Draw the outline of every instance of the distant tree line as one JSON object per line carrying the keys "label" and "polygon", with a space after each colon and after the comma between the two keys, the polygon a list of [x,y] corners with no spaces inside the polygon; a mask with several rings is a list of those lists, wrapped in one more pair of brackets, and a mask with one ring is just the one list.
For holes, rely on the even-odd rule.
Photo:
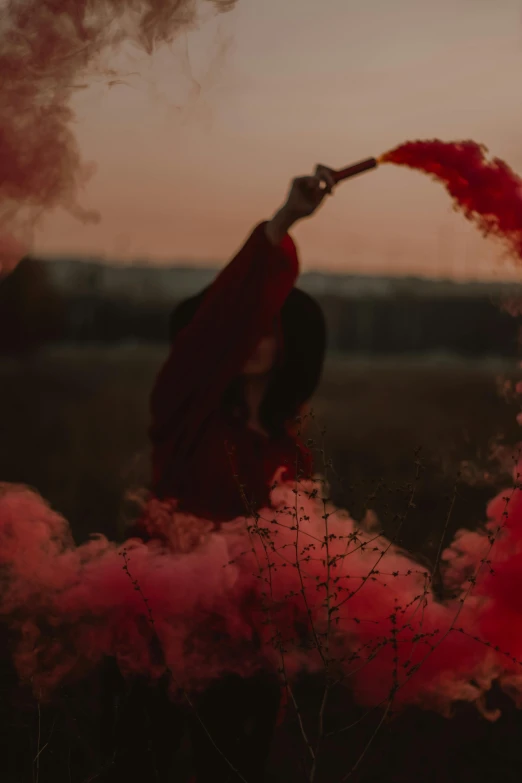
{"label": "distant tree line", "polygon": [[513,356],[518,350],[519,322],[504,310],[501,303],[485,296],[477,297],[464,296],[438,297],[396,296],[388,298],[365,298],[345,300],[331,297],[322,303],[329,327],[330,349],[342,353],[399,354],[416,354],[440,352],[448,352],[470,357],[487,356]]}
{"label": "distant tree line", "polygon": [[[518,324],[516,319],[506,313],[499,304],[485,297],[418,298],[410,297],[345,299],[331,296],[317,298],[324,310],[328,326],[330,350],[338,353],[385,354],[448,352],[470,357],[493,355],[511,357],[516,353],[518,344]],[[68,339],[80,342],[100,341],[113,342],[132,340],[158,342],[166,340],[170,308],[162,304],[132,304],[124,300],[97,300],[77,299],[69,302]]]}
{"label": "distant tree line", "polygon": [[36,259],[26,258],[7,276],[0,279],[0,355],[7,356],[29,355],[48,343],[62,339],[67,330],[68,314],[67,304],[55,289],[50,279],[44,263]]}
{"label": "distant tree line", "polygon": [[[328,325],[330,350],[340,353],[389,354],[448,352],[468,357],[491,356],[514,356],[518,348],[518,320],[503,310],[500,303],[484,295],[434,296],[405,293],[388,297],[364,295],[356,299],[330,295],[316,297],[323,307]],[[138,302],[90,293],[60,296],[51,283],[43,263],[26,258],[11,275],[0,282],[0,355],[30,354],[49,342],[114,343],[126,341],[160,342],[166,340],[169,311],[177,303]]]}

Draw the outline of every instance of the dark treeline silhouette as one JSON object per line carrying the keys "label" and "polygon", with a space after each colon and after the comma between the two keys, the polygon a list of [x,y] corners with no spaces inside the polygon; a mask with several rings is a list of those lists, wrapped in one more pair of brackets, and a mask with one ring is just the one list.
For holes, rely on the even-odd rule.
{"label": "dark treeline silhouette", "polygon": [[12,273],[0,280],[0,355],[10,356],[30,355],[47,343],[62,339],[67,332],[68,304],[55,288],[44,262],[35,259],[27,258],[22,260]]}
{"label": "dark treeline silhouette", "polygon": [[338,298],[330,298],[322,302],[329,324],[330,348],[340,353],[401,354],[448,352],[470,357],[487,356],[512,356],[517,349],[518,337],[518,322],[502,308],[501,303],[485,296],[420,297],[403,295],[386,298],[365,298],[345,300]]}
{"label": "dark treeline silhouette", "polygon": [[[468,357],[493,356],[513,356],[517,349],[518,326],[516,320],[506,313],[498,303],[486,297],[419,298],[406,296],[389,298],[377,297],[366,297],[358,299],[328,296],[317,298],[325,312],[329,333],[329,350],[338,353],[387,355],[446,352]],[[67,301],[68,318],[65,339],[72,341],[112,343],[129,340],[156,342],[164,341],[168,332],[168,317],[172,305],[130,302],[125,300],[85,297],[78,297]]]}
{"label": "dark treeline silhouette", "polygon": [[[449,285],[443,292],[440,283],[424,281],[421,285],[391,288],[385,295],[379,291],[348,289],[348,294],[314,293],[324,310],[328,326],[330,351],[337,353],[376,355],[448,353],[464,357],[513,356],[517,351],[519,323],[504,310],[498,294],[489,293],[487,286],[463,287]],[[28,355],[49,342],[116,344],[123,341],[162,342],[167,340],[169,311],[185,295],[158,298],[151,295],[141,298],[123,293],[105,291],[88,280],[73,288],[61,288],[54,283],[48,263],[33,259],[25,259],[10,276],[0,281],[0,355]]]}

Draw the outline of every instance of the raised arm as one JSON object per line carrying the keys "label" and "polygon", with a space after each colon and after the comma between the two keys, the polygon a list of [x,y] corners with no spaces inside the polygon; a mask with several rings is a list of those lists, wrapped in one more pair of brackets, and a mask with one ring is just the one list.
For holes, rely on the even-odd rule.
{"label": "raised arm", "polygon": [[208,291],[190,324],[180,332],[171,346],[168,357],[157,378],[151,397],[151,411],[155,428],[165,428],[173,418],[178,417],[189,401],[194,405],[204,394],[210,406],[213,400],[218,402],[225,388],[249,356],[268,325],[280,310],[298,275],[298,260],[296,248],[290,237],[286,235],[277,245],[269,241],[267,234],[268,223],[262,223],[257,226],[239,251],[217,277]]}
{"label": "raised arm", "polygon": [[168,440],[174,448],[182,449],[208,416],[219,404],[223,393],[232,379],[238,374],[260,339],[280,311],[298,276],[299,268],[297,251],[288,231],[297,221],[313,214],[333,185],[326,170],[319,166],[314,177],[304,177],[294,180],[285,203],[270,220],[258,225],[239,251],[217,277],[209,289],[190,324],[179,333],[173,342],[168,357],[157,378],[151,397],[152,428],[151,437],[157,442]]}

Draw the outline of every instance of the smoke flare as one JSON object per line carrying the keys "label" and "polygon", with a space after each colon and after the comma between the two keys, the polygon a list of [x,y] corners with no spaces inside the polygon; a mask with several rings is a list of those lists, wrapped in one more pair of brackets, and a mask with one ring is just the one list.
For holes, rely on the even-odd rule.
{"label": "smoke flare", "polygon": [[31,231],[43,214],[56,208],[63,208],[82,221],[95,221],[100,218],[96,211],[84,208],[78,201],[78,194],[93,173],[94,167],[83,162],[73,130],[74,114],[69,101],[82,82],[99,69],[113,78],[117,74],[104,68],[101,55],[129,42],[150,54],[159,46],[170,43],[180,31],[191,29],[198,21],[198,6],[211,3],[218,12],[232,9],[236,0],[140,0],[9,0],[2,8],[0,27],[0,170],[0,275],[7,273],[26,252],[30,244]]}
{"label": "smoke flare", "polygon": [[506,163],[498,158],[488,160],[486,147],[473,141],[445,142],[436,139],[425,141],[409,141],[382,155],[379,159],[379,163],[392,163],[423,171],[444,184],[454,203],[455,209],[463,212],[466,218],[474,223],[484,236],[494,236],[503,240],[511,254],[518,260],[522,260],[522,181]]}
{"label": "smoke flare", "polygon": [[338,183],[344,180],[354,177],[361,173],[372,170],[378,166],[378,159],[371,157],[337,171],[332,171],[333,178],[335,183]]}

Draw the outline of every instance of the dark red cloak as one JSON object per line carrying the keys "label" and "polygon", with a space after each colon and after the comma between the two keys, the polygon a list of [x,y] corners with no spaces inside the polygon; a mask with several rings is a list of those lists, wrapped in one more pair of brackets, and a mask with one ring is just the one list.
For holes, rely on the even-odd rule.
{"label": "dark red cloak", "polygon": [[190,323],[174,339],[168,357],[157,378],[150,400],[152,423],[150,429],[153,466],[153,489],[160,497],[177,498],[182,509],[217,521],[236,518],[247,511],[237,480],[244,485],[246,497],[256,506],[268,504],[269,484],[277,468],[286,464],[289,477],[295,474],[296,456],[305,461],[310,457],[291,433],[275,440],[268,439],[242,426],[235,426],[221,413],[220,404],[224,393],[278,315],[299,274],[298,254],[293,240],[287,235],[279,246],[274,246],[265,235],[266,223],[261,223],[254,230],[241,249],[215,279]]}

